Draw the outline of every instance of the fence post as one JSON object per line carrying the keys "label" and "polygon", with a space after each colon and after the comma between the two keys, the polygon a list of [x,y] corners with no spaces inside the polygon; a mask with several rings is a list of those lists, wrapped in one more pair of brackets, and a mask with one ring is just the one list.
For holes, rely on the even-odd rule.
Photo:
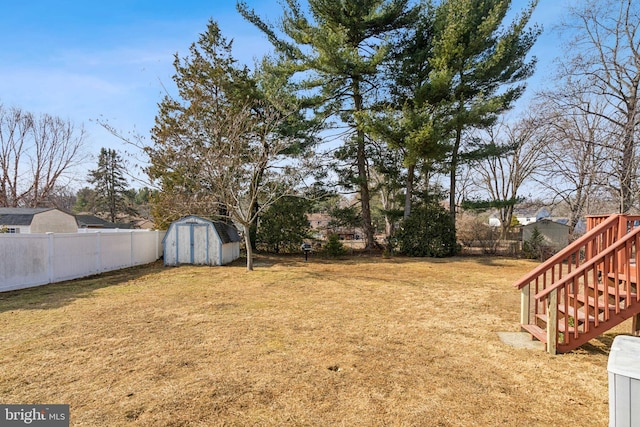
{"label": "fence post", "polygon": [[557,314],[558,304],[557,293],[557,289],[553,289],[548,296],[547,301],[547,323],[546,327],[547,333],[547,352],[555,355],[557,351]]}
{"label": "fence post", "polygon": [[47,232],[47,250],[48,254],[47,259],[47,269],[48,283],[54,283],[54,270],[53,266],[54,262],[54,233],[50,232]]}
{"label": "fence post", "polygon": [[528,325],[530,321],[530,284],[528,284],[521,289],[521,310],[520,321],[521,325]]}
{"label": "fence post", "polygon": [[159,244],[160,246],[159,237],[159,230],[155,230],[155,260],[157,260],[160,258],[159,253]]}

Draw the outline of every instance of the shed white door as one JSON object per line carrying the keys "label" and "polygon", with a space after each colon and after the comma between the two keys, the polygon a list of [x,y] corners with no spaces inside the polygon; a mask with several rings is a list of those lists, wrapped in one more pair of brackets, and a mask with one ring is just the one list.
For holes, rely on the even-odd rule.
{"label": "shed white door", "polygon": [[208,264],[209,260],[208,239],[208,224],[186,223],[177,225],[176,231],[178,264],[194,264],[203,265]]}

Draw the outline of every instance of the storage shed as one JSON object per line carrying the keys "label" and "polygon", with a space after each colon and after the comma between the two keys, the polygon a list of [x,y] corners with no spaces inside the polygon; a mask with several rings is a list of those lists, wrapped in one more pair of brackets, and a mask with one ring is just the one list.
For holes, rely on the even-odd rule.
{"label": "storage shed", "polygon": [[234,226],[220,221],[212,221],[196,216],[187,216],[171,224],[163,240],[164,256],[164,264],[168,266],[176,266],[182,264],[211,265],[225,265],[239,258],[240,254],[240,236]]}
{"label": "storage shed", "polygon": [[554,248],[557,252],[558,251],[564,248],[568,245],[569,233],[569,226],[546,219],[543,219],[527,225],[523,227],[523,234],[522,236],[523,242],[529,241],[534,232],[536,228],[544,239],[544,244]]}

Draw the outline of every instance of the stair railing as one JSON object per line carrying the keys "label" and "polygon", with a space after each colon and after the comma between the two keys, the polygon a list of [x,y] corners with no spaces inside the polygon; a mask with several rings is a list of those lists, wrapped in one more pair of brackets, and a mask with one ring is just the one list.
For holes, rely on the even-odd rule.
{"label": "stair railing", "polygon": [[[546,312],[547,352],[555,353],[559,345],[568,348],[578,347],[574,343],[579,340],[579,345],[598,335],[596,329],[602,324],[608,323],[615,317],[622,319],[621,312],[640,301],[640,294],[635,293],[635,298],[631,299],[632,291],[632,283],[640,283],[640,270],[630,266],[636,261],[632,258],[640,245],[640,228],[634,227],[602,251],[594,255],[582,265],[534,295],[535,304],[543,306]],[[614,285],[609,287],[608,280]]]}
{"label": "stair railing", "polygon": [[[540,294],[559,280],[576,270],[627,234],[630,230],[637,227],[640,222],[640,216],[617,215],[588,217],[588,224],[590,228],[587,233],[553,256],[512,285],[521,291],[521,308],[520,321],[522,325],[535,325],[539,315],[547,316],[547,303],[552,301],[544,301],[531,297]],[[615,263],[609,259],[602,267],[614,272],[623,270],[624,259],[630,258],[616,255]],[[556,321],[557,312],[553,310],[547,320],[552,324]],[[635,256],[635,248],[630,248],[630,255]],[[555,342],[547,343],[548,348]]]}
{"label": "stair railing", "polygon": [[531,304],[531,296],[539,293],[564,276],[577,268],[586,260],[591,258],[605,247],[617,239],[619,225],[623,222],[619,215],[613,215],[599,223],[594,228],[565,248],[541,264],[512,285],[521,291],[521,324],[530,324],[537,314],[545,314],[546,309],[536,304]]}

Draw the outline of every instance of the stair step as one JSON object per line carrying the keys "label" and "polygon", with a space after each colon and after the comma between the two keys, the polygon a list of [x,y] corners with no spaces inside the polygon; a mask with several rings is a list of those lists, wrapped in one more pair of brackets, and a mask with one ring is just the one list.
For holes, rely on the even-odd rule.
{"label": "stair step", "polygon": [[527,324],[522,324],[521,327],[532,335],[533,337],[541,342],[546,343],[547,341],[546,331],[538,326],[537,325]]}
{"label": "stair step", "polygon": [[[613,286],[609,286],[604,284],[598,284],[597,289],[599,291],[603,293],[608,292],[609,295],[615,295],[615,290]],[[628,298],[626,290],[619,290],[619,293],[620,299],[624,299]],[[631,292],[629,295],[632,299],[637,297],[636,293]],[[611,288],[607,290],[606,288]]]}
{"label": "stair step", "polygon": [[[618,275],[617,276],[613,273],[608,273],[607,276],[608,278],[613,279],[618,278],[619,281],[624,281],[625,283],[628,279],[628,277],[626,274],[618,273]],[[634,273],[632,273],[630,279],[629,279],[631,283],[636,284],[635,280],[636,278]]]}
{"label": "stair step", "polygon": [[[573,326],[568,326],[568,329],[565,329],[565,326],[564,321],[560,321],[559,323],[558,321],[558,331],[562,333],[574,333],[575,331],[575,327]],[[535,316],[544,322],[547,323],[547,315],[543,314],[538,314]],[[543,329],[545,335],[546,337],[546,330]],[[578,332],[581,333],[580,329]]]}
{"label": "stair step", "polygon": [[[585,298],[585,294],[579,294],[575,295],[570,293],[569,298],[575,298],[580,302],[587,305],[592,308],[595,308],[595,298],[590,296]],[[609,311],[613,311],[616,309],[615,304],[609,304],[603,301],[601,297],[598,300],[598,306],[599,310],[604,310],[608,306]]]}
{"label": "stair step", "polygon": [[[560,304],[558,306],[558,311],[566,314],[572,317],[581,323],[585,321],[587,317],[584,311],[578,308],[577,312],[572,305],[566,306]],[[595,316],[589,315],[587,320],[590,322],[595,322]]]}

